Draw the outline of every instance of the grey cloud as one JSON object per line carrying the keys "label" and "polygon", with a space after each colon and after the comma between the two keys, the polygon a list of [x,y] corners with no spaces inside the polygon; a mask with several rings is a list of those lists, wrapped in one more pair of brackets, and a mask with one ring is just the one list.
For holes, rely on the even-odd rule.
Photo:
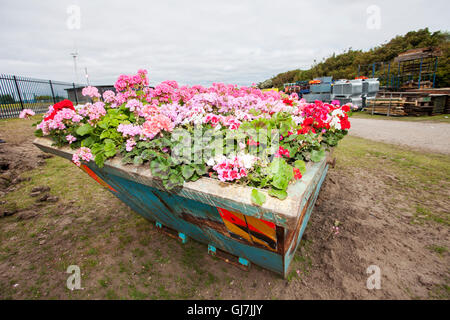
{"label": "grey cloud", "polygon": [[[308,68],[315,59],[319,61],[335,52],[339,53],[350,47],[357,49],[367,49],[386,41],[398,34],[425,27],[435,30],[449,30],[448,1],[421,1],[417,0],[399,1],[269,1],[70,1],[2,1],[2,9],[0,13],[0,25],[2,32],[0,36],[0,72],[67,81],[73,81],[73,64],[71,54],[76,43],[79,53],[78,67],[79,81],[83,80],[84,67],[88,68],[91,81],[96,84],[112,84],[120,73],[134,73],[140,68],[148,68],[151,85],[167,79],[176,80],[181,84],[199,84],[208,85],[215,81],[246,85],[264,80],[280,72],[298,68]],[[366,29],[367,7],[374,4],[381,8],[381,30]],[[68,16],[67,7],[73,4],[81,8],[81,30],[69,30],[66,25]]]}

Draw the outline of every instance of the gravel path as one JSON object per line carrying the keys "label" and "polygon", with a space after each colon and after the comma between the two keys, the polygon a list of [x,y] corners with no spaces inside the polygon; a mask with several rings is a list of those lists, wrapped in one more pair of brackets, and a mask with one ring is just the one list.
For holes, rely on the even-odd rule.
{"label": "gravel path", "polygon": [[351,128],[349,134],[355,136],[377,141],[407,146],[417,149],[440,153],[450,154],[450,124],[445,123],[423,122],[394,121],[392,120],[378,120],[350,118]]}

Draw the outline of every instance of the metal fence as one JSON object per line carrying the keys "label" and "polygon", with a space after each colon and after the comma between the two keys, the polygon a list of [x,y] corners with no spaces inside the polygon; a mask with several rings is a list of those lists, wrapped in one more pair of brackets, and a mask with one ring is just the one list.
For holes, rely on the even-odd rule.
{"label": "metal fence", "polygon": [[71,100],[74,104],[78,104],[82,98],[77,93],[77,88],[84,87],[83,85],[72,83],[48,80],[28,78],[11,75],[6,75],[2,74],[0,77],[0,118],[9,118],[18,117],[22,109],[31,109],[36,113],[45,113],[48,109],[49,105],[56,103],[65,99]]}

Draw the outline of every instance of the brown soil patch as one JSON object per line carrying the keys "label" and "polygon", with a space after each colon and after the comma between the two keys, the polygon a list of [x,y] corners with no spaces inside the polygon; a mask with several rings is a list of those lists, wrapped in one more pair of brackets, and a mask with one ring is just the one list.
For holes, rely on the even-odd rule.
{"label": "brown soil patch", "polygon": [[[312,214],[301,245],[294,259],[292,273],[286,281],[277,275],[254,265],[247,272],[207,255],[207,246],[191,241],[186,246],[158,231],[155,226],[136,214],[66,160],[56,158],[43,160],[40,151],[31,144],[33,138],[30,123],[23,120],[12,125],[0,124],[0,136],[8,142],[0,145],[0,162],[7,163],[1,171],[1,177],[10,175],[10,183],[1,189],[3,198],[10,193],[21,193],[32,205],[0,219],[0,299],[119,299],[219,299],[368,299],[449,298],[448,275],[450,239],[448,225],[427,220],[415,224],[414,205],[404,193],[393,190],[399,177],[356,168],[351,170],[339,166],[329,171]],[[29,194],[40,190],[47,195],[47,186],[55,193],[64,184],[60,181],[49,181],[47,185],[28,185],[33,181],[14,180],[32,169],[43,176],[55,167],[67,171],[67,184],[73,183],[74,193],[58,193],[56,201],[35,201],[40,197]],[[79,265],[82,273],[82,290],[69,291],[66,287],[68,265]],[[365,284],[369,275],[365,272],[370,265],[377,265],[381,272],[381,290],[368,290]],[[428,209],[442,211],[449,207],[448,198],[440,196],[427,201]],[[339,221],[340,234],[331,233],[335,221]],[[2,211],[9,205],[2,199]]]}

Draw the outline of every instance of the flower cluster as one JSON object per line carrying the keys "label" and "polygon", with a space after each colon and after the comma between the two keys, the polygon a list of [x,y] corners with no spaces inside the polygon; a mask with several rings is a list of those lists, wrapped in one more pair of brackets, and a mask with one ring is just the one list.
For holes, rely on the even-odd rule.
{"label": "flower cluster", "polygon": [[88,96],[92,98],[99,98],[100,96],[100,94],[97,88],[95,87],[89,86],[82,89],[82,95],[84,96]]}
{"label": "flower cluster", "polygon": [[153,139],[157,134],[163,130],[168,132],[172,131],[174,127],[173,124],[169,118],[161,114],[158,114],[153,117],[151,117],[147,120],[146,120],[142,126],[142,132],[141,130],[142,135],[146,138]]}
{"label": "flower cluster", "polygon": [[248,169],[251,169],[257,159],[257,158],[251,155],[247,154],[242,154],[229,158],[223,157],[217,161],[217,164],[213,166],[213,170],[217,172],[219,180],[224,181],[229,181],[238,180],[242,178],[247,176]]}
{"label": "flower cluster", "polygon": [[[163,180],[163,185],[169,189],[188,181],[209,175],[225,182],[241,183],[258,188],[271,188],[270,195],[285,199],[288,185],[303,177],[306,161],[321,161],[327,148],[335,146],[338,140],[342,139],[350,127],[348,116],[350,105],[339,106],[339,102],[325,103],[319,101],[308,103],[294,94],[288,95],[282,92],[261,90],[253,86],[249,87],[218,83],[213,83],[211,87],[195,86],[181,86],[175,81],[165,81],[152,88],[148,87],[149,82],[146,70],[140,70],[134,75],[120,75],[114,86],[116,92],[109,90],[100,95],[98,89],[90,86],[83,89],[83,95],[91,97],[92,102],[74,107],[70,100],[64,100],[51,106],[41,122],[37,124],[37,135],[49,136],[58,146],[67,145],[76,150],[72,159],[78,166],[82,161],[88,161],[94,158],[97,165],[101,167],[106,160],[120,153],[125,163],[141,164],[146,161],[151,162],[152,174]],[[239,137],[224,154],[213,154],[201,159],[201,163],[175,162],[169,155],[176,148],[174,129],[184,129],[194,142],[204,143],[195,137],[193,132],[198,129],[226,135],[230,133]],[[259,138],[259,131],[269,129],[279,133],[274,140],[277,144],[273,148]],[[29,111],[23,110],[23,118],[33,114]],[[256,135],[249,134],[252,129]],[[204,150],[210,146],[203,145]]]}
{"label": "flower cluster", "polygon": [[115,93],[113,91],[109,90],[108,90],[103,93],[103,100],[107,103],[113,103],[115,100]]}
{"label": "flower cluster", "polygon": [[138,70],[138,71],[137,75],[120,75],[114,86],[118,93],[123,91],[140,89],[148,85],[147,71],[145,70]]}
{"label": "flower cluster", "polygon": [[93,158],[93,156],[90,149],[86,147],[82,147],[76,151],[73,155],[72,160],[77,166],[80,166],[81,164],[81,160],[88,162]]}
{"label": "flower cluster", "polygon": [[71,101],[67,100],[64,100],[50,107],[48,112],[44,116],[44,120],[36,126],[39,129],[41,129],[44,135],[49,135],[52,130],[64,130],[69,126],[80,122],[84,118],[76,112]]}
{"label": "flower cluster", "polygon": [[289,150],[284,148],[281,146],[279,146],[279,148],[277,152],[276,152],[274,156],[280,158],[283,156],[287,157],[288,158],[290,157]]}
{"label": "flower cluster", "polygon": [[142,128],[138,125],[128,124],[119,124],[118,128],[117,126],[117,131],[123,134],[123,137],[132,137],[141,135]]}
{"label": "flower cluster", "polygon": [[66,139],[69,143],[70,144],[76,141],[77,140],[74,136],[69,134],[69,135],[66,136]]}
{"label": "flower cluster", "polygon": [[35,112],[33,110],[29,109],[25,109],[21,111],[19,115],[20,116],[18,117],[23,119],[28,118],[35,115]]}

